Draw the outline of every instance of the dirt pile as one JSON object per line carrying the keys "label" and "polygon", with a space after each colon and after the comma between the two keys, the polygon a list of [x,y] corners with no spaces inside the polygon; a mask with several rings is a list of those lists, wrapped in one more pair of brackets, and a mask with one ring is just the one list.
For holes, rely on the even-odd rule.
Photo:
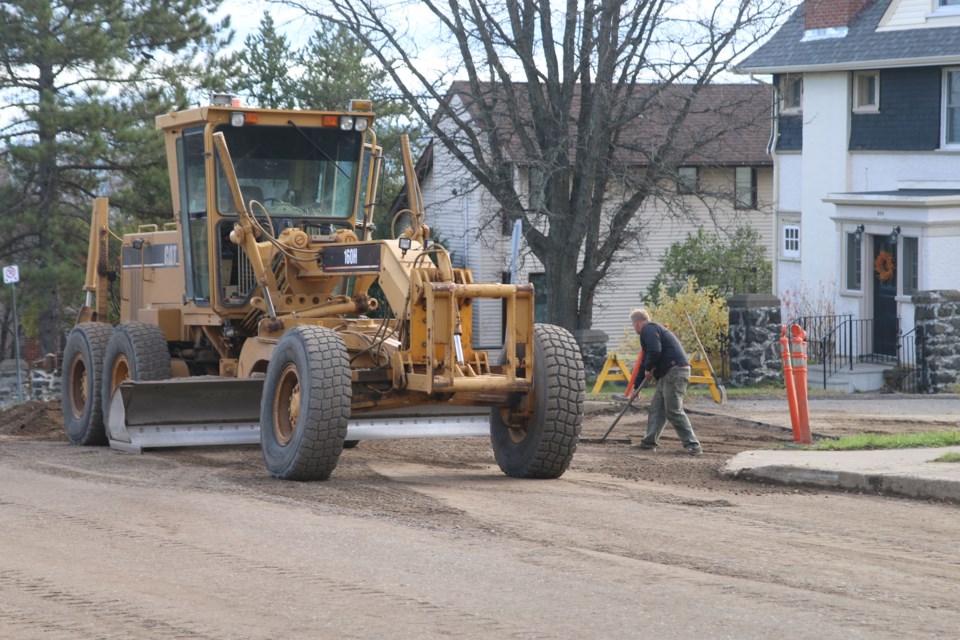
{"label": "dirt pile", "polygon": [[20,436],[38,440],[55,440],[64,439],[63,420],[59,401],[54,400],[48,401],[31,400],[14,406],[0,412],[0,435]]}

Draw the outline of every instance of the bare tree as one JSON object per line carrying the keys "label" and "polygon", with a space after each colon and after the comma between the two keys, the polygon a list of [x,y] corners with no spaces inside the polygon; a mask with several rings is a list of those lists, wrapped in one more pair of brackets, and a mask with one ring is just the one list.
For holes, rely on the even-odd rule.
{"label": "bare tree", "polygon": [[[387,68],[400,93],[430,127],[432,135],[454,155],[500,206],[498,214],[522,220],[525,240],[547,273],[548,322],[574,329],[591,327],[594,292],[616,256],[641,242],[643,204],[656,199],[668,200],[680,165],[723,145],[728,134],[745,126],[745,106],[702,99],[713,83],[773,28],[795,2],[788,0],[717,0],[711,4],[680,0],[572,0],[555,7],[547,0],[402,1],[392,5],[376,0],[326,0],[321,4],[299,0],[273,0],[318,19],[345,26]],[[435,39],[448,45],[446,70],[432,71],[417,53]],[[518,164],[526,166],[530,180],[522,188],[513,171]],[[712,113],[711,122],[726,121],[726,126],[697,127]],[[424,17],[434,22],[430,28],[423,27]]]}

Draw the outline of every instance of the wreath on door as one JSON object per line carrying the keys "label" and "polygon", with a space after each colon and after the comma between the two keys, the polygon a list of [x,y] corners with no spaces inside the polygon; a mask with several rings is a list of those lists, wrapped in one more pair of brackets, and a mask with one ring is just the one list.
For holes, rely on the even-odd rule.
{"label": "wreath on door", "polygon": [[889,252],[885,250],[880,250],[875,260],[874,267],[880,282],[885,283],[893,278],[895,266],[893,255]]}

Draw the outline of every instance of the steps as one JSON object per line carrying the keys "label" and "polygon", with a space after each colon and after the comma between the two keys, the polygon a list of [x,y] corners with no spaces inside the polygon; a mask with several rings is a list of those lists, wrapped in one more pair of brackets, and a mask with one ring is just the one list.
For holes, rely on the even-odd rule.
{"label": "steps", "polygon": [[[845,392],[866,392],[882,390],[885,386],[884,371],[888,370],[893,366],[889,364],[856,363],[852,370],[848,367],[841,369],[826,380],[826,389]],[[823,389],[823,371],[822,367],[815,365],[808,369],[808,388]]]}

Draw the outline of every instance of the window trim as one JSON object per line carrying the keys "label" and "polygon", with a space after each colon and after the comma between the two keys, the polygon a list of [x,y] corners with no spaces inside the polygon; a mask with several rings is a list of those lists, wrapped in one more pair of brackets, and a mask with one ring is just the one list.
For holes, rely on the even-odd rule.
{"label": "window trim", "polygon": [[[922,290],[920,281],[922,254],[921,256],[919,237],[915,235],[901,235],[898,244],[898,266],[897,273],[899,278],[898,295],[908,299],[916,292]],[[912,258],[916,260],[916,265],[913,262],[907,263],[907,241],[911,241],[914,245]],[[907,292],[907,279],[916,276],[916,288]]]}
{"label": "window trim", "polygon": [[[880,95],[880,75],[877,69],[872,71],[858,71],[853,73],[853,111],[856,113],[879,113]],[[866,104],[862,103],[862,92],[861,81],[871,77],[874,79],[873,103]]]}
{"label": "window trim", "polygon": [[[803,92],[803,75],[789,73],[781,76],[780,81],[779,93],[780,111],[783,114],[798,114],[802,112]],[[793,90],[795,86],[800,86],[798,91]],[[788,94],[791,99],[789,105],[787,101]],[[795,96],[797,104],[793,104]]]}
{"label": "window trim", "polygon": [[951,73],[955,74],[955,80],[960,86],[960,67],[947,67],[943,69],[942,77],[941,92],[942,96],[941,101],[940,142],[941,149],[948,149],[955,150],[960,149],[960,131],[957,140],[951,142],[947,140],[949,116],[948,108],[954,108],[960,115],[960,99],[953,107],[949,107],[948,103],[949,95],[948,89]]}
{"label": "window trim", "polygon": [[[785,260],[800,260],[801,256],[800,252],[801,232],[801,226],[799,222],[787,221],[782,221],[781,226],[779,243],[780,253],[780,257]],[[796,249],[788,249],[788,242],[796,242]],[[796,238],[788,238],[788,232],[796,231]]]}
{"label": "window trim", "polygon": [[[862,295],[864,291],[864,259],[865,233],[861,233],[860,238],[856,239],[857,233],[856,229],[844,231],[843,254],[843,289],[846,294]],[[859,254],[851,258],[856,261],[855,265],[859,270],[859,281],[855,288],[850,286],[850,270],[851,262],[850,247],[852,238],[857,247]]]}
{"label": "window trim", "polygon": [[[734,187],[733,202],[735,210],[758,210],[758,176],[756,168],[751,166],[740,166],[734,168]],[[750,199],[749,204],[745,205],[741,204],[741,201],[738,182],[738,173],[742,170],[748,170],[751,172]]]}
{"label": "window trim", "polygon": [[[700,191],[700,175],[699,168],[694,166],[682,166],[677,168],[677,177],[676,186],[678,195],[697,195]],[[693,170],[693,183],[690,187],[688,182],[683,179],[682,172],[685,170]]]}

